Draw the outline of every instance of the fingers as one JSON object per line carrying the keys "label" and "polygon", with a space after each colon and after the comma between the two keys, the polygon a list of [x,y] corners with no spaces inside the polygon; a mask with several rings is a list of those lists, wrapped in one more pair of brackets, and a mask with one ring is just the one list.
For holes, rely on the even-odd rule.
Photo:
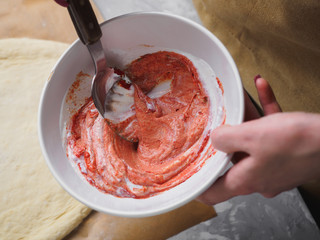
{"label": "fingers", "polygon": [[211,143],[214,148],[221,151],[226,153],[243,152],[248,152],[250,145],[250,143],[255,135],[251,132],[253,128],[249,125],[245,123],[242,123],[244,124],[234,126],[226,125],[224,125],[212,131],[211,136]]}
{"label": "fingers", "polygon": [[273,114],[274,113],[280,112],[282,111],[277,101],[273,91],[271,87],[267,81],[259,76],[258,75],[255,79],[255,84],[257,89],[259,100],[264,111],[265,115]]}
{"label": "fingers", "polygon": [[[232,168],[215,182],[212,186],[199,197],[198,200],[211,205],[225,201],[235,196],[249,194],[258,191],[262,184],[257,184],[257,174],[254,170],[253,158],[250,156],[251,154],[250,148],[254,147],[256,132],[259,127],[258,120],[252,120],[257,118],[254,109],[247,108],[249,116],[245,118],[251,120],[251,121],[235,126],[224,125],[214,130],[211,135],[211,141],[214,148],[227,153],[234,153],[233,163],[235,164]],[[264,111],[265,115],[281,112],[281,109],[276,99],[272,89],[268,82],[260,76],[255,77],[255,83],[261,105]],[[264,196],[274,196],[274,194],[264,193]]]}

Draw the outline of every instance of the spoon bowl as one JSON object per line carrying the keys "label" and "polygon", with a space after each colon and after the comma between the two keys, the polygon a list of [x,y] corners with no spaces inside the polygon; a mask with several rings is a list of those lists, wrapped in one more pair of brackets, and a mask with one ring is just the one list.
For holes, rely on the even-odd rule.
{"label": "spoon bowl", "polygon": [[103,117],[109,122],[116,124],[120,122],[125,119],[127,115],[130,115],[130,107],[133,103],[133,94],[134,90],[130,80],[122,73],[118,70],[116,70],[107,66],[105,55],[100,40],[95,43],[87,45],[91,56],[94,62],[96,71],[95,76],[93,77],[91,89],[91,95],[96,108]]}

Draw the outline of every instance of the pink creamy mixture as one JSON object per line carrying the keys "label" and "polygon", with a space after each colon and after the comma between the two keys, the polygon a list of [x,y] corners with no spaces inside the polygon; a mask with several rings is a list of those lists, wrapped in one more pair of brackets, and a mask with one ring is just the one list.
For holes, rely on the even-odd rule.
{"label": "pink creamy mixture", "polygon": [[[132,143],[123,139],[116,134],[99,114],[90,98],[72,118],[67,128],[67,154],[69,158],[75,160],[81,172],[90,184],[102,191],[119,197],[146,198],[167,190],[183,182],[199,170],[204,163],[215,152],[212,147],[206,148],[210,132],[204,133],[209,117],[209,102],[208,97],[202,86],[196,69],[191,61],[186,57],[177,53],[164,51],[145,55],[132,62],[123,70],[135,85],[134,101],[135,115],[115,126],[120,133],[133,136],[139,143]],[[171,80],[171,91],[158,98],[152,99],[146,95],[158,84],[169,79]]]}

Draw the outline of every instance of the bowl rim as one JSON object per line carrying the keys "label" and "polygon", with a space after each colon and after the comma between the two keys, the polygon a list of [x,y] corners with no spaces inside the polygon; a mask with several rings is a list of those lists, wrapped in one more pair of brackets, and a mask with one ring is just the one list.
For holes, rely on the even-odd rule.
{"label": "bowl rim", "polygon": [[[68,192],[71,196],[85,205],[100,212],[117,216],[126,217],[146,217],[161,214],[172,210],[182,206],[200,195],[211,186],[211,185],[227,168],[233,154],[226,154],[225,161],[216,169],[218,173],[215,177],[213,177],[204,184],[200,186],[197,190],[191,192],[187,197],[179,199],[172,204],[161,208],[149,209],[149,211],[133,211],[127,212],[99,206],[91,202],[79,195],[58,176],[47,152],[47,147],[44,142],[43,123],[42,116],[44,111],[43,106],[44,99],[48,90],[49,83],[54,74],[53,74],[60,63],[75,45],[80,43],[79,37],[68,47],[56,62],[43,88],[40,99],[38,111],[38,137],[42,153],[48,166],[50,171],[56,180],[64,190]],[[220,40],[211,32],[202,25],[187,18],[170,13],[151,11],[140,11],[125,14],[106,20],[100,24],[101,28],[105,25],[113,21],[124,18],[131,17],[129,16],[150,15],[163,16],[179,20],[201,31],[202,32],[215,42],[229,61],[230,65],[235,76],[235,80],[242,86],[241,78],[237,67],[230,53]],[[234,120],[238,124],[244,121],[244,94],[243,89],[238,89],[240,100],[239,104],[240,108],[238,118]]]}

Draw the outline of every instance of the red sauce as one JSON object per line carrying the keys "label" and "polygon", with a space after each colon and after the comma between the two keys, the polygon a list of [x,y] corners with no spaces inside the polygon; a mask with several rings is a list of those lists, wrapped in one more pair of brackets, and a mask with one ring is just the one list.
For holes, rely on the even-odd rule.
{"label": "red sauce", "polygon": [[[128,65],[124,71],[133,83],[135,87],[134,101],[135,115],[116,126],[121,133],[125,133],[137,139],[139,143],[131,143],[118,136],[98,113],[91,99],[73,116],[67,129],[67,149],[68,157],[73,159],[79,164],[79,168],[90,184],[102,191],[120,197],[145,198],[169,189],[185,181],[200,169],[207,159],[214,154],[213,148],[208,144],[210,131],[204,132],[208,122],[209,112],[209,104],[208,97],[202,86],[196,69],[191,61],[183,55],[172,52],[163,51],[145,55]],[[146,94],[152,90],[156,85],[169,79],[171,80],[171,91],[156,99],[149,98]]]}

